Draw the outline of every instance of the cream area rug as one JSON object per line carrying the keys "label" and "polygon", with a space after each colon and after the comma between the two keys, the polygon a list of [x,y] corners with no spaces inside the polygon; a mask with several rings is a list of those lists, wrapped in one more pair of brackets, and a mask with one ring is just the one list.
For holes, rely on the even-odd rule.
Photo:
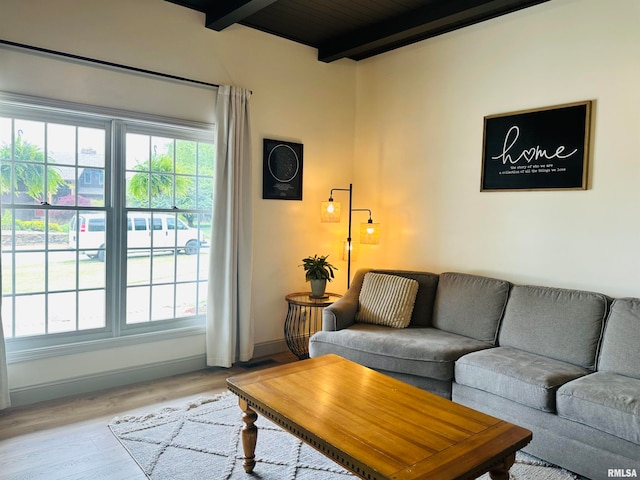
{"label": "cream area rug", "polygon": [[[252,475],[246,474],[242,466],[243,456],[240,434],[243,424],[236,397],[228,392],[213,398],[196,400],[180,407],[168,407],[156,412],[138,416],[117,417],[109,424],[109,428],[150,480],[198,480],[202,479],[219,480],[352,480],[356,478],[337,464],[271,422],[259,416],[256,424],[259,430],[256,451],[256,466]],[[576,476],[566,471],[549,465],[535,458],[519,452],[510,473],[513,480],[576,480]],[[487,474],[480,479],[489,480]]]}

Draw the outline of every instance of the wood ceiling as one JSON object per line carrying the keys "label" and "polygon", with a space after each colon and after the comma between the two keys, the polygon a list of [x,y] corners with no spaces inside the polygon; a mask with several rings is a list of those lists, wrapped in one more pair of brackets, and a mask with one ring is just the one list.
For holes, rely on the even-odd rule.
{"label": "wood ceiling", "polygon": [[328,63],[343,58],[349,58],[357,61],[441,34],[545,2],[550,0],[165,0],[206,14],[205,26],[216,31],[221,31],[233,24],[237,23],[301,43],[318,49],[318,60]]}

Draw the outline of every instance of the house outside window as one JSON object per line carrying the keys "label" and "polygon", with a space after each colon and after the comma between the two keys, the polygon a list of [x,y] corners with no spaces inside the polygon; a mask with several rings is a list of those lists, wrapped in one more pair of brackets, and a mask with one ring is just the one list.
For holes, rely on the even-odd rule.
{"label": "house outside window", "polygon": [[213,160],[212,132],[163,123],[139,121],[81,112],[60,111],[26,106],[0,105],[0,153],[2,260],[2,320],[8,350],[13,351],[99,339],[172,330],[204,324],[210,246]]}

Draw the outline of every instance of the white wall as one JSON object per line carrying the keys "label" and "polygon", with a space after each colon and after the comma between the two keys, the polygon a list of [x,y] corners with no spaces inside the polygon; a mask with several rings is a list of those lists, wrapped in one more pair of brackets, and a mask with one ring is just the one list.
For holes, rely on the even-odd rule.
{"label": "white wall", "polygon": [[[81,0],[2,0],[0,38],[218,83],[239,85],[253,90],[252,104],[255,205],[254,282],[255,341],[261,344],[282,340],[286,293],[306,289],[299,263],[304,255],[329,253],[341,270],[330,290],[344,292],[346,265],[336,257],[347,226],[318,223],[318,202],[326,198],[331,187],[346,187],[354,179],[354,207],[371,208],[383,231],[380,246],[361,246],[355,268],[363,266],[475,272],[522,282],[596,290],[612,295],[640,296],[640,223],[638,219],[640,164],[636,158],[640,148],[640,64],[637,53],[640,48],[640,1],[616,0],[615,5],[599,0],[556,0],[357,63],[344,61],[328,64],[317,62],[315,50],[237,25],[219,33],[204,29],[204,15],[161,0]],[[483,118],[487,115],[589,99],[595,100],[595,131],[588,191],[479,193]],[[104,77],[74,64],[52,66],[49,59],[0,48],[0,90],[124,108],[134,101],[150,112],[201,121],[213,120],[200,88],[166,95],[160,103],[147,99],[143,79],[132,77],[128,93],[115,91]],[[202,336],[137,347],[125,347],[9,366],[11,387],[24,388],[125,368],[172,361],[204,353]],[[261,159],[263,137],[304,143],[304,201],[261,200]],[[354,224],[366,220],[366,214],[356,213]]]}
{"label": "white wall", "polygon": [[[593,290],[616,296],[640,296],[640,222],[637,215],[640,202],[640,112],[640,3],[636,0],[556,0],[425,41],[358,63],[355,182],[368,193],[367,202],[377,207],[384,232],[379,250],[366,252],[363,262],[371,266],[469,272],[496,276],[517,282]],[[519,192],[480,192],[483,116],[584,100],[595,100],[595,124],[589,186],[587,191]]]}
{"label": "white wall", "polygon": [[[319,202],[327,197],[330,187],[349,183],[352,172],[355,118],[355,63],[347,60],[328,65],[317,61],[317,50],[240,26],[233,26],[220,33],[205,29],[203,14],[160,0],[3,0],[0,9],[0,38],[7,40],[220,84],[233,84],[251,89],[254,201],[254,282],[255,342],[259,344],[282,341],[287,293],[307,289],[300,264],[303,257],[329,249],[339,229],[319,223]],[[215,91],[58,60],[13,49],[0,48],[0,90],[123,109],[139,109],[145,112],[204,122],[212,122]],[[15,390],[89,376],[95,373],[178,360],[204,353],[204,343],[201,335],[176,339],[168,349],[165,343],[145,344],[141,347],[99,348],[97,352],[70,355],[54,359],[9,364],[10,387]],[[262,200],[262,138],[273,138],[304,143],[303,201]],[[343,292],[346,279],[341,276],[338,282]]]}

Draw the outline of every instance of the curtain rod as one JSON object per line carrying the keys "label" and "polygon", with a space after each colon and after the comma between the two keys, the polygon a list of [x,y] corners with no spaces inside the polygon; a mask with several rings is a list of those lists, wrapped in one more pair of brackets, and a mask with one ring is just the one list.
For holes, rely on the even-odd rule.
{"label": "curtain rod", "polygon": [[218,88],[220,85],[192,79],[135,67],[78,55],[43,48],[0,39],[0,44],[3,44],[39,52],[92,63],[128,70],[140,73],[148,74],[165,78]]}

